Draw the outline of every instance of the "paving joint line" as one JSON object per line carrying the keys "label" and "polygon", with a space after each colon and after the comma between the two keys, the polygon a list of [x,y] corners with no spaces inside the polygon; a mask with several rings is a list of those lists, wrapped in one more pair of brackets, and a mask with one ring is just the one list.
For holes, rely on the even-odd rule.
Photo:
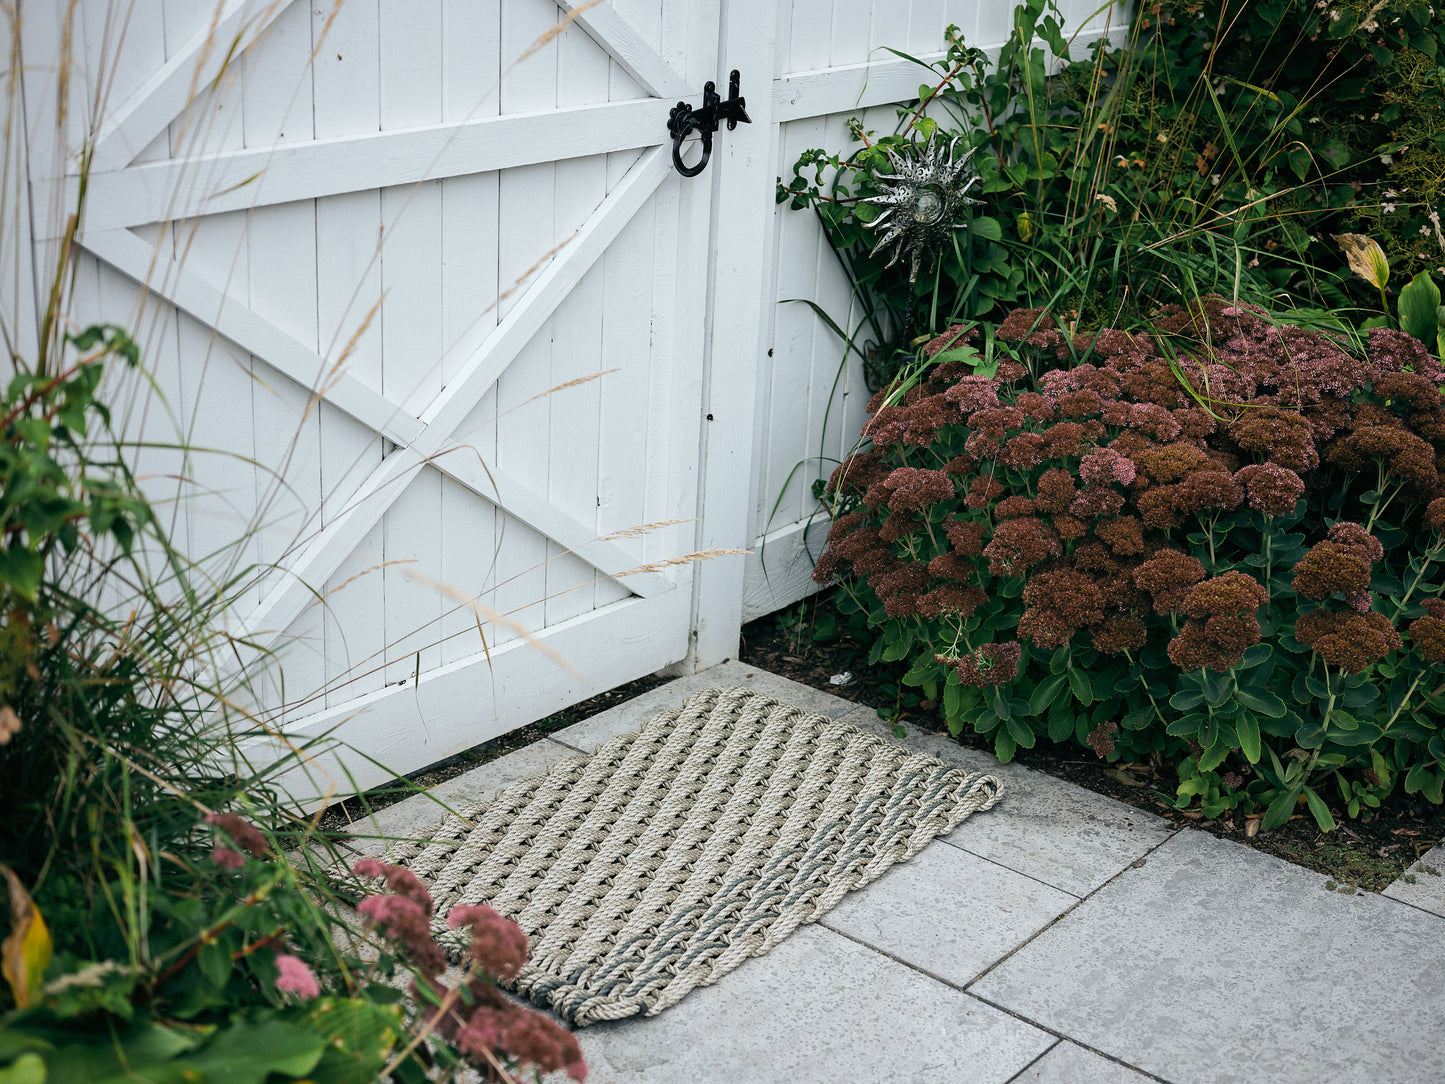
{"label": "paving joint line", "polygon": [[[1140,1074],[1146,1079],[1162,1084],[1178,1084],[1139,1068],[1075,1038],[1027,1017],[1003,1005],[971,992],[966,988],[931,973],[919,966],[855,936],[827,925],[825,918],[820,918],[815,924],[829,931],[928,979],[973,999],[1053,1037],[1056,1041],[1008,1080],[1012,1081],[1063,1041],[1067,1041],[1088,1051]],[[974,982],[994,966],[990,966]],[[1075,909],[1071,906],[1066,914]]]}
{"label": "paving joint line", "polygon": [[1077,902],[1059,914],[1038,931],[1021,942],[1002,957],[986,968],[962,988],[969,993],[968,988],[984,979],[989,974],[1037,939],[1104,889],[1143,863],[1159,849],[1166,845],[1186,829],[1181,826],[1125,867],[1084,896],[1076,897]]}
{"label": "paving joint line", "polygon": [[1014,868],[996,860],[977,853],[962,844],[954,843],[947,838],[939,837],[938,842],[951,846],[973,857],[1007,871],[1018,876],[1022,876],[1040,885],[1065,894],[1080,902],[1085,898],[1071,891],[1049,883],[1034,875]]}

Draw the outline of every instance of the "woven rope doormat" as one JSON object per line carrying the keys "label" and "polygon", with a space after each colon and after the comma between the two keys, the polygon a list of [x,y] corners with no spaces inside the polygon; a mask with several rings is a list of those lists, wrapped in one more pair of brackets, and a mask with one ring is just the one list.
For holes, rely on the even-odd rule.
{"label": "woven rope doormat", "polygon": [[457,903],[486,903],[519,923],[531,942],[529,962],[510,988],[576,1026],[664,1010],[697,986],[710,984],[748,958],[768,952],[799,925],[819,919],[849,891],[868,883],[1000,796],[1001,785],[992,775],[968,774],[845,725],[742,688],[707,690],[649,721],[638,733],[609,740],[593,756],[565,761],[443,821],[427,844],[413,844],[394,856],[429,885],[437,904],[437,931],[444,944],[461,945],[457,932],[445,929],[445,915]]}

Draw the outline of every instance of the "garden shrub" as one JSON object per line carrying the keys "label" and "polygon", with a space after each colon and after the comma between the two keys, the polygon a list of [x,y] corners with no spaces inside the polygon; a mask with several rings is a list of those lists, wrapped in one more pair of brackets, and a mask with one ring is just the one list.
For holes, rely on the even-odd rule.
{"label": "garden shrub", "polygon": [[[522,930],[485,907],[453,912],[472,932],[458,982],[443,982],[442,952],[430,935],[431,900],[407,872],[377,863],[357,863],[355,879],[339,867],[339,853],[274,793],[268,771],[249,770],[233,744],[239,734],[259,727],[216,674],[215,656],[233,647],[212,618],[226,607],[226,593],[200,594],[134,479],[100,393],[109,366],[139,364],[139,350],[124,330],[106,325],[66,335],[57,319],[52,347],[33,367],[20,363],[0,392],[0,792],[5,798],[5,828],[0,833],[0,1006],[0,1079],[10,1081],[228,1080],[413,1081],[456,1079],[470,1068],[489,1081],[512,1082],[523,1068],[587,1075],[575,1037],[543,1015],[509,1001],[495,986],[518,972],[528,949]],[[365,895],[379,876],[392,892]],[[344,906],[359,897],[360,924]]]}
{"label": "garden shrub", "polygon": [[865,435],[872,444],[841,463],[825,488],[835,518],[814,575],[821,584],[842,578],[844,609],[861,609],[878,635],[871,659],[911,663],[905,681],[939,702],[948,728],[990,735],[1001,760],[1043,738],[1087,744],[1110,760],[1159,757],[1178,767],[1177,805],[1213,817],[1233,808],[1263,812],[1265,828],[1280,824],[1302,800],[1324,828],[1332,824],[1331,806],[1355,817],[1399,786],[1439,804],[1445,784],[1445,602],[1440,596],[1445,546],[1445,370],[1417,339],[1395,329],[1374,329],[1357,357],[1348,342],[1273,321],[1260,309],[1211,297],[1157,313],[1152,333],[1107,330],[1069,337],[1045,311],[1017,310],[995,329],[1008,351],[992,377],[975,371],[978,328],[955,328],[925,347],[922,369],[873,397]]}
{"label": "garden shrub", "polygon": [[[1065,39],[1053,0],[1027,0],[1014,10],[1013,32],[993,62],[949,26],[942,60],[920,68],[919,99],[899,109],[897,130],[881,136],[852,124],[860,146],[845,154],[821,147],[804,153],[778,188],[778,201],[816,209],[855,286],[868,320],[870,368],[886,377],[905,326],[940,327],[950,319],[996,319],[1020,305],[1046,307],[1069,331],[1142,326],[1157,305],[1215,291],[1271,309],[1325,312],[1358,306],[1374,312],[1381,298],[1352,276],[1335,234],[1378,237],[1400,283],[1445,269],[1445,23],[1424,0],[1221,0],[1150,0],[1136,5],[1126,44],[1099,41],[1085,57]],[[893,173],[888,154],[909,156],[930,139],[971,152],[985,206],[970,214],[912,291],[905,264],[887,268],[888,253],[872,256],[879,175]]]}

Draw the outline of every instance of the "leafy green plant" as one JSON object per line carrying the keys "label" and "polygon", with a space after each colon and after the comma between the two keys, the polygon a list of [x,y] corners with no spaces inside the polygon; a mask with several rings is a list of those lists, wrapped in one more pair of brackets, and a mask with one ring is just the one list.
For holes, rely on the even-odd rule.
{"label": "leafy green plant", "polygon": [[[778,191],[778,201],[816,210],[862,301],[866,327],[880,380],[890,376],[906,314],[917,308],[935,330],[954,319],[997,318],[1018,305],[1048,308],[1070,331],[1140,325],[1158,304],[1214,292],[1277,309],[1330,310],[1361,300],[1321,239],[1331,230],[1381,231],[1402,268],[1414,275],[1445,258],[1438,222],[1445,196],[1429,164],[1445,153],[1445,96],[1438,70],[1445,25],[1411,0],[1327,8],[1298,0],[1210,4],[1158,2],[1139,4],[1124,47],[1098,42],[1090,58],[1074,58],[1052,0],[1028,0],[1014,9],[1012,33],[993,61],[949,26],[944,58],[929,65],[917,101],[900,109],[897,130],[882,137],[853,124],[860,147],[847,155],[821,148],[805,152]],[[959,141],[959,152],[972,151],[985,203],[941,249],[915,300],[901,271],[871,254],[879,175],[889,171],[888,153],[907,156],[925,140]],[[1409,71],[1416,92],[1406,100],[1394,80]],[[1407,115],[1414,138],[1397,138]]]}
{"label": "leafy green plant", "polygon": [[1157,753],[1179,769],[1175,804],[1213,816],[1240,807],[1273,828],[1303,802],[1324,829],[1334,825],[1331,807],[1355,817],[1399,785],[1438,804],[1445,796],[1445,744],[1437,724],[1445,705],[1445,601],[1440,598],[1445,545],[1445,496],[1436,462],[1445,446],[1444,368],[1409,334],[1376,328],[1360,358],[1323,334],[1274,323],[1260,311],[1214,298],[1161,311],[1151,335],[1109,331],[1069,338],[1046,313],[1021,309],[998,326],[997,337],[1017,352],[988,379],[957,359],[929,367],[909,390],[879,392],[865,434],[872,442],[837,469],[826,488],[836,517],[814,579],[841,579],[850,603],[878,632],[871,659],[910,662],[904,681],[939,703],[949,730],[988,733],[1001,760],[1044,739],[1087,743],[1101,756],[1144,760]]}
{"label": "leafy green plant", "polygon": [[[408,871],[368,859],[355,863],[359,895],[378,878],[392,891],[363,895],[356,908],[380,938],[370,939],[337,908],[318,908],[316,888],[275,852],[274,841],[235,813],[207,816],[217,836],[212,851],[173,847],[158,857],[151,881],[139,889],[144,936],[137,942],[119,928],[94,934],[109,954],[89,961],[60,953],[48,984],[40,981],[49,951],[47,927],[38,909],[8,868],[12,916],[18,932],[5,945],[5,970],[16,1008],[0,1016],[0,1080],[225,1080],[240,1083],[280,1079],[345,1082],[446,1080],[468,1066],[490,1081],[514,1081],[521,1066],[586,1079],[576,1038],[543,1015],[505,998],[495,981],[516,976],[526,960],[527,938],[515,925],[485,906],[454,911],[453,925],[470,927],[457,984],[442,981],[447,956],[431,934],[432,899]],[[58,928],[76,917],[64,911],[52,916]]]}
{"label": "leafy green plant", "polygon": [[1441,296],[1430,271],[1420,271],[1400,290],[1397,305],[1397,319],[1391,319],[1388,286],[1391,270],[1388,258],[1381,246],[1370,237],[1345,233],[1334,238],[1340,243],[1355,274],[1375,288],[1379,293],[1383,314],[1364,321],[1360,326],[1365,329],[1376,327],[1396,327],[1414,336],[1439,357],[1445,358],[1445,307],[1440,306]]}

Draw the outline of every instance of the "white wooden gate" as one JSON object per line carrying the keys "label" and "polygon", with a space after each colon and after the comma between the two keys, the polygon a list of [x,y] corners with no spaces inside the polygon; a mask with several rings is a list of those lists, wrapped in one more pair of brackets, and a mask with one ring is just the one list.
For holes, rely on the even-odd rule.
{"label": "white wooden gate", "polygon": [[[239,573],[246,584],[232,618],[235,634],[276,649],[284,665],[254,693],[263,714],[299,738],[333,732],[363,755],[345,761],[358,786],[421,767],[627,680],[685,659],[694,643],[736,641],[738,603],[724,603],[721,620],[693,621],[713,595],[737,596],[742,564],[732,556],[700,572],[679,554],[743,543],[753,352],[716,388],[709,377],[708,298],[760,280],[759,246],[740,243],[721,261],[708,257],[715,210],[760,233],[768,207],[766,81],[757,132],[726,133],[704,177],[685,181],[672,170],[666,115],[681,98],[700,106],[703,81],[718,78],[760,25],[753,0],[718,5],[656,0],[574,5],[561,0],[81,0],[76,6],[29,0],[22,11],[35,243],[41,267],[50,266],[79,193],[81,148],[89,148],[89,169],[72,319],[121,321],[136,329],[162,395],[138,398],[128,431],[150,443],[137,464],[153,497],[172,510],[173,536],[218,580]],[[756,303],[715,325],[732,342],[758,336]],[[55,118],[62,64],[74,89],[63,126]],[[697,520],[708,481],[727,518]]]}
{"label": "white wooden gate", "polygon": [[[126,419],[147,488],[169,513],[175,539],[218,580],[241,575],[231,631],[275,648],[282,661],[252,691],[260,714],[301,738],[332,732],[363,754],[345,762],[358,786],[418,768],[667,664],[702,667],[734,654],[742,621],[802,598],[821,536],[805,484],[851,445],[866,399],[855,363],[834,387],[841,347],[795,296],[846,313],[847,291],[811,218],[773,207],[773,181],[805,146],[844,146],[847,115],[913,96],[919,71],[880,47],[932,54],[950,21],[987,46],[1004,39],[1012,4],[971,0],[608,0],[21,0],[25,141],[7,141],[0,304],[35,311],[79,193],[82,150],[90,168],[71,318],[120,322],[136,330],[161,394],[139,393]],[[677,100],[700,104],[703,83],[737,67],[753,124],[720,134],[708,171],[688,181],[671,171],[665,119]],[[1087,0],[1066,0],[1085,41],[1103,31],[1106,15]],[[724,547],[752,548],[749,559],[668,564],[681,554]],[[14,199],[14,173],[29,177],[29,201]],[[57,86],[71,91],[57,122]]]}

